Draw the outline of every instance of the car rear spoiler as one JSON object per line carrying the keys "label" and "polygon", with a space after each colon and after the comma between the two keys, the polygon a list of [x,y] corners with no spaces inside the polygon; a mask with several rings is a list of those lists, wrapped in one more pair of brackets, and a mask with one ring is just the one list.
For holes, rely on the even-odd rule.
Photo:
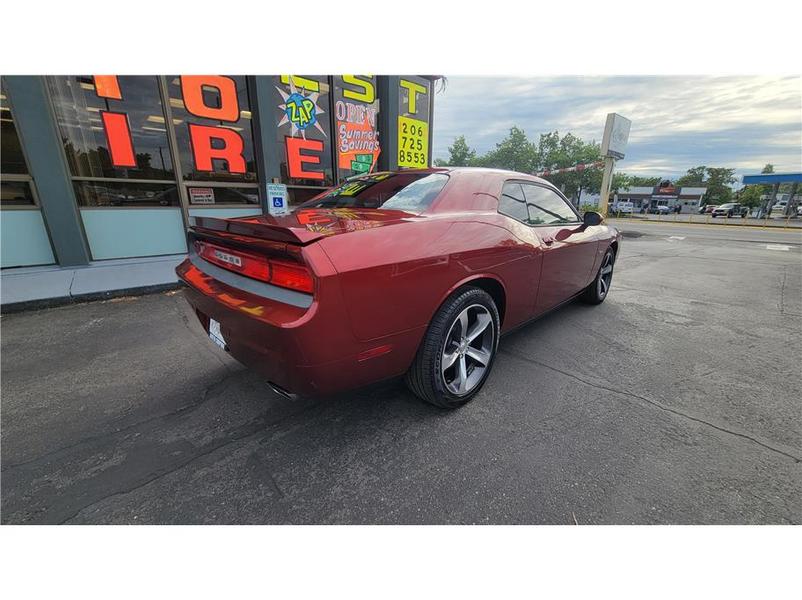
{"label": "car rear spoiler", "polygon": [[225,233],[265,240],[301,245],[306,245],[322,238],[323,234],[316,231],[311,231],[303,226],[291,227],[266,222],[273,217],[261,216],[241,217],[234,219],[225,219],[210,217],[191,217],[190,224],[194,229]]}

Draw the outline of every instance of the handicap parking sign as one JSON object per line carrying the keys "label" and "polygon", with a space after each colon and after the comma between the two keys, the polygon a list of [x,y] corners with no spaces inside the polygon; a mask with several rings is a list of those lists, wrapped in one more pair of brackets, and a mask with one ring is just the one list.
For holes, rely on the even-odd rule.
{"label": "handicap parking sign", "polygon": [[287,204],[288,195],[286,185],[282,184],[271,184],[273,183],[267,185],[267,195],[269,199],[267,206],[268,214],[276,216],[286,214],[289,212]]}

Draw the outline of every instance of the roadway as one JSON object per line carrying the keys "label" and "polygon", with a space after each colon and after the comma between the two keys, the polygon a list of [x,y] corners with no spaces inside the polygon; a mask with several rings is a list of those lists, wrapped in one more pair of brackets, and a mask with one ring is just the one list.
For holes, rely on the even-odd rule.
{"label": "roadway", "polygon": [[624,232],[642,233],[657,236],[683,236],[694,240],[699,243],[707,243],[715,241],[750,242],[761,242],[802,245],[802,230],[763,227],[741,226],[733,227],[710,224],[691,224],[671,221],[661,222],[632,219],[620,219],[610,218],[609,222]]}

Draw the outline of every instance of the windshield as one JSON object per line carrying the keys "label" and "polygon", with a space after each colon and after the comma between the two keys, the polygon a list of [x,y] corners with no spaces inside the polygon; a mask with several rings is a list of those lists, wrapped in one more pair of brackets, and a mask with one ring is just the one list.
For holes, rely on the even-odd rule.
{"label": "windshield", "polygon": [[299,208],[379,208],[399,210],[414,213],[420,213],[430,205],[448,181],[448,176],[441,173],[428,174],[418,172],[383,173],[352,179],[302,204]]}
{"label": "windshield", "polygon": [[720,208],[730,208],[735,206],[736,205],[732,203],[728,203],[720,206]]}

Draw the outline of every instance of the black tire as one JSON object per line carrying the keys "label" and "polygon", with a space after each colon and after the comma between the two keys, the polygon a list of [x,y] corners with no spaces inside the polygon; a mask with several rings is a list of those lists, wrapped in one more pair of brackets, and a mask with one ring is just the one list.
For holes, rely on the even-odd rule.
{"label": "black tire", "polygon": [[[492,297],[482,289],[470,286],[463,286],[457,290],[442,304],[431,321],[415,357],[412,365],[406,375],[406,383],[410,390],[422,400],[439,407],[452,409],[462,406],[472,399],[482,388],[492,368],[497,352],[500,328],[500,320],[498,310]],[[481,309],[475,307],[483,307],[487,311],[480,314],[490,314],[490,321],[484,331],[492,326],[492,341],[488,342],[483,331],[480,341],[487,345],[490,357],[485,367],[480,367],[477,362],[469,373],[472,377],[477,368],[484,368],[484,372],[477,372],[478,379],[466,393],[456,394],[449,389],[446,374],[442,368],[447,343],[455,343],[450,338],[458,325],[457,321],[464,311],[474,311],[478,314]],[[464,348],[462,354],[463,365],[467,361]]]}
{"label": "black tire", "polygon": [[[589,286],[580,294],[580,299],[585,303],[594,305],[599,304],[607,297],[612,281],[616,256],[614,249],[609,247],[603,258],[596,276]],[[608,256],[610,265],[609,278],[605,279],[606,285],[606,289],[600,284],[600,280],[603,276],[602,272],[608,264]]]}

